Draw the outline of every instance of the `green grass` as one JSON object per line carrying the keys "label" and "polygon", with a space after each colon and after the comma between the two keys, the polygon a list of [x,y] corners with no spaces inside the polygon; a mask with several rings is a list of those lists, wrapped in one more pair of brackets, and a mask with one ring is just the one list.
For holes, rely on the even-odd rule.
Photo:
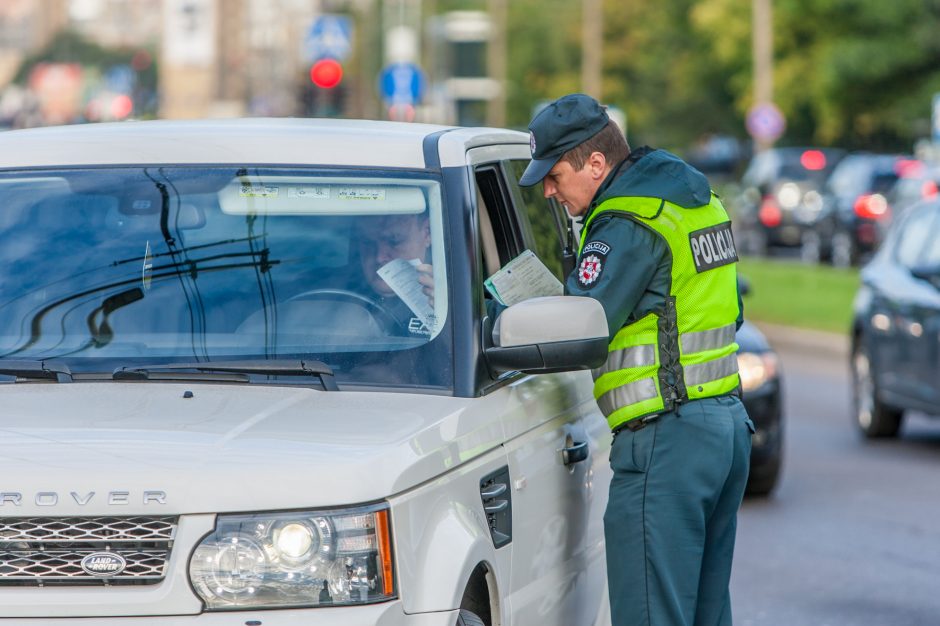
{"label": "green grass", "polygon": [[853,299],[859,284],[859,274],[857,269],[837,269],[826,266],[812,266],[789,260],[772,260],[749,257],[741,260],[738,267],[739,275],[746,279],[750,286],[750,293],[744,299],[745,318],[751,321],[766,322],[841,333],[847,332],[850,326]]}

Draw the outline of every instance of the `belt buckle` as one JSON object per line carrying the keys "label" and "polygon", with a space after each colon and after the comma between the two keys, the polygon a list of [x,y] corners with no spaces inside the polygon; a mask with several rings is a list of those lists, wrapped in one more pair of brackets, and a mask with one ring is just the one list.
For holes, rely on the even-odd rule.
{"label": "belt buckle", "polygon": [[634,432],[641,430],[651,423],[655,421],[659,418],[659,414],[652,414],[626,422],[625,425],[628,429]]}

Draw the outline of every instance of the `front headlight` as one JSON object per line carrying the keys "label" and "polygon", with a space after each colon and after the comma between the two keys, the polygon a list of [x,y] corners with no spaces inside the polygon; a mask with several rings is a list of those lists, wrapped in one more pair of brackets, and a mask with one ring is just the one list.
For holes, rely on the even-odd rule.
{"label": "front headlight", "polygon": [[737,355],[740,380],[742,391],[747,392],[758,388],[765,383],[776,377],[778,366],[777,357],[773,352],[755,353],[744,352]]}
{"label": "front headlight", "polygon": [[243,609],[324,606],[381,602],[395,597],[387,505],[343,510],[223,515],[218,516],[215,530],[198,545],[190,559],[189,572],[193,587],[210,609]]}

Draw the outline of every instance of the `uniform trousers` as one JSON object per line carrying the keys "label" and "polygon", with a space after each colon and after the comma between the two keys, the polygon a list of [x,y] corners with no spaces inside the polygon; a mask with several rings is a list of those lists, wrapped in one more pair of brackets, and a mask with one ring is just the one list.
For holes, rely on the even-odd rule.
{"label": "uniform trousers", "polygon": [[753,424],[736,395],[689,401],[633,433],[624,427],[614,437],[610,460],[613,471],[609,500],[604,519],[612,626],[724,626],[732,624],[729,587],[738,512],[747,480]]}

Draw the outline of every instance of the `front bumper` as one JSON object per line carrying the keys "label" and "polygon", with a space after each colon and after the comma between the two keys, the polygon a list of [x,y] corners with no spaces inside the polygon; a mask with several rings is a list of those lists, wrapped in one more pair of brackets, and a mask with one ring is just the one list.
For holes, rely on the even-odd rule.
{"label": "front bumper", "polygon": [[185,616],[86,618],[81,620],[74,618],[0,618],[0,624],[39,626],[73,626],[78,622],[104,626],[244,626],[248,624],[260,626],[455,626],[459,611],[452,611],[412,614],[404,613],[400,600],[374,605],[338,607],[330,608],[216,612]]}

